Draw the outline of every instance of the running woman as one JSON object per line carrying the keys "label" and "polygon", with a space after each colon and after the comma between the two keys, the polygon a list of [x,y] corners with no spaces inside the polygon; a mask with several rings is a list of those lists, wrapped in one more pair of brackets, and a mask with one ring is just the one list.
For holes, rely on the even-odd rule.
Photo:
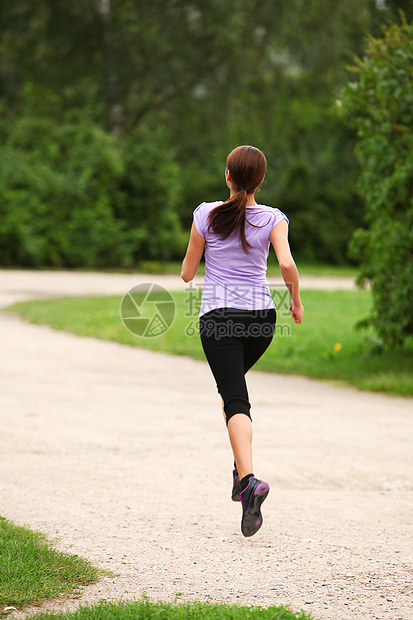
{"label": "running woman", "polygon": [[290,312],[295,323],[301,323],[304,311],[300,297],[298,272],[289,247],[288,238],[288,219],[280,210],[256,203],[255,194],[265,177],[267,163],[264,154],[254,146],[238,146],[227,157],[225,176],[230,195],[227,200],[200,204],[195,210],[188,247],[182,266],[181,277],[187,283],[195,277],[202,256],[205,250],[205,278],[201,303],[199,327],[202,345],[220,394],[234,460],[232,499],[242,503],[241,532],[246,537],[254,535],[262,525],[261,505],[268,495],[269,485],[254,476],[252,458],[252,425],[249,399],[245,375],[267,349],[273,338],[276,319],[276,310],[270,292],[266,275],[269,246],[273,245],[283,278],[291,297]]}

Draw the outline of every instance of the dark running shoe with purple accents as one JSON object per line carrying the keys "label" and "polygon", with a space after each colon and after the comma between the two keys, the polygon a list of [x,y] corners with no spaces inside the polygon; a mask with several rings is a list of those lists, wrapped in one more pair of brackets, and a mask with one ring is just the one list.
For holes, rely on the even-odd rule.
{"label": "dark running shoe with purple accents", "polygon": [[233,470],[233,485],[231,497],[233,501],[237,501],[235,502],[241,501],[240,496],[241,487],[240,484],[240,478],[236,467]]}
{"label": "dark running shoe with purple accents", "polygon": [[269,485],[253,476],[251,476],[245,489],[240,494],[243,511],[241,523],[241,529],[242,533],[245,537],[249,537],[255,534],[260,528],[263,522],[263,518],[260,510],[261,505],[266,498],[269,492]]}

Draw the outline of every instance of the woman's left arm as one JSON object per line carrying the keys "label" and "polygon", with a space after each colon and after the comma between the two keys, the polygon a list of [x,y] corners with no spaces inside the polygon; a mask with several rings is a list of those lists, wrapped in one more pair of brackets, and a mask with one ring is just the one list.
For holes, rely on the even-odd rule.
{"label": "woman's left arm", "polygon": [[181,273],[181,278],[186,282],[191,281],[195,276],[205,248],[205,239],[197,231],[194,222],[192,225],[190,237],[185,257],[182,264]]}

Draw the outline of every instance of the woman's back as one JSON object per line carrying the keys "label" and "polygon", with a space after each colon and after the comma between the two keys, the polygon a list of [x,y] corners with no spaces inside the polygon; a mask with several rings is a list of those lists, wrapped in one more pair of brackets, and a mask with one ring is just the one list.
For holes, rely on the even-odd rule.
{"label": "woman's back", "polygon": [[212,309],[220,307],[229,307],[254,310],[273,307],[272,301],[266,278],[267,260],[270,244],[269,237],[272,230],[282,219],[288,220],[284,214],[277,209],[264,205],[246,206],[245,236],[249,247],[244,250],[238,230],[234,231],[226,238],[215,232],[208,223],[209,214],[214,208],[223,203],[217,202],[200,204],[194,212],[194,223],[197,231],[205,240],[205,277],[203,301],[201,315]]}

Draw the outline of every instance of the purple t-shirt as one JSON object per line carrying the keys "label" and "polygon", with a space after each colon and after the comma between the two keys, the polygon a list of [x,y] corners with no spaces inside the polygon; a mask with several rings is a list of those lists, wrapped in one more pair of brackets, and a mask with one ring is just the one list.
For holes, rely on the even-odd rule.
{"label": "purple t-shirt", "polygon": [[246,207],[245,236],[251,246],[246,252],[242,247],[239,231],[234,232],[225,240],[208,228],[208,216],[211,210],[223,201],[208,203],[202,203],[194,210],[194,223],[197,231],[205,240],[205,277],[200,312],[200,316],[214,309],[226,307],[250,310],[266,309],[275,307],[269,288],[266,274],[269,249],[270,244],[269,237],[272,230],[283,219],[288,220],[284,213],[277,209],[263,205]]}

